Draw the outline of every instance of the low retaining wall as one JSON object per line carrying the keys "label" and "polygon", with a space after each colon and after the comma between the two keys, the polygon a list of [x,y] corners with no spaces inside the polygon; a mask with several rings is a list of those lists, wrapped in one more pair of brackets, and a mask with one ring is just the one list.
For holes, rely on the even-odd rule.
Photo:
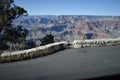
{"label": "low retaining wall", "polygon": [[72,43],[74,48],[78,48],[87,47],[99,46],[106,45],[110,45],[114,44],[112,45],[116,44],[120,44],[120,38],[116,38],[114,39],[96,39],[82,40],[74,40],[73,43]]}
{"label": "low retaining wall", "polygon": [[0,62],[9,62],[13,61],[24,60],[37,57],[46,55],[51,54],[64,49],[67,48],[68,42],[64,41],[62,42],[58,42],[50,44],[43,46],[38,47],[30,49],[18,51],[12,52],[6,52],[1,54],[0,57]]}

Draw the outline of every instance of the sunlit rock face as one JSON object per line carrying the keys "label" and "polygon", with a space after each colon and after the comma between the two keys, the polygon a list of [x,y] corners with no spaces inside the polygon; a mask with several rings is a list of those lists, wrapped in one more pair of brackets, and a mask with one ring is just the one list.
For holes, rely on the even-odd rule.
{"label": "sunlit rock face", "polygon": [[13,22],[17,25],[21,25],[29,30],[29,33],[27,37],[27,40],[31,40],[32,39],[36,41],[37,42],[39,42],[46,34],[50,33],[54,35],[55,39],[55,41],[61,41],[65,40],[68,41],[72,41],[78,39],[82,39],[80,38],[84,35],[86,35],[87,39],[95,39],[118,38],[120,34],[120,17],[118,16],[85,16],[69,15],[62,15],[60,16],[33,16],[21,17],[14,21],[16,22]]}

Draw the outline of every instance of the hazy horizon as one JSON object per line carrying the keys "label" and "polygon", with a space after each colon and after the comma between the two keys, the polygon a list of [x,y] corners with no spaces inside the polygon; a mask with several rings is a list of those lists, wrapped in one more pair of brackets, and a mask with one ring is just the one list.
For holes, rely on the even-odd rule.
{"label": "hazy horizon", "polygon": [[30,16],[111,16],[116,17],[120,17],[120,15],[74,15],[70,14],[66,15],[68,14],[62,15],[63,14],[59,15],[53,14],[49,14],[43,15],[45,14],[42,14],[38,15],[27,15]]}

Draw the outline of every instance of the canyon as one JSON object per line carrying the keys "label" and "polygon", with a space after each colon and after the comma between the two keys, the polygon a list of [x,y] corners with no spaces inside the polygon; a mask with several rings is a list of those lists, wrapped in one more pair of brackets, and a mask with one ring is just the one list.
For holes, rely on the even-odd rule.
{"label": "canyon", "polygon": [[78,40],[83,38],[83,36],[86,36],[86,39],[104,39],[115,38],[119,38],[120,36],[120,16],[100,16],[82,15],[49,15],[41,15],[39,16],[27,16],[18,18],[14,21],[15,25],[22,25],[24,29],[25,28],[29,30],[28,36],[27,36],[26,40],[31,40],[35,41],[38,45],[40,44],[40,40],[47,34],[51,34],[53,35],[56,42],[61,41],[67,41],[72,42],[72,41],[77,39]]}

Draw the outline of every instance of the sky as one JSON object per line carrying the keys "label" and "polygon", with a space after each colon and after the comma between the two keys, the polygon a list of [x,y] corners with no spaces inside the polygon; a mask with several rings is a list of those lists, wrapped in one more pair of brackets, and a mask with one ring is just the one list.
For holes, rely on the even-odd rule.
{"label": "sky", "polygon": [[108,15],[115,16],[120,16],[120,0],[15,0],[15,4],[22,7],[26,10],[27,10],[29,15],[106,15],[104,16]]}

